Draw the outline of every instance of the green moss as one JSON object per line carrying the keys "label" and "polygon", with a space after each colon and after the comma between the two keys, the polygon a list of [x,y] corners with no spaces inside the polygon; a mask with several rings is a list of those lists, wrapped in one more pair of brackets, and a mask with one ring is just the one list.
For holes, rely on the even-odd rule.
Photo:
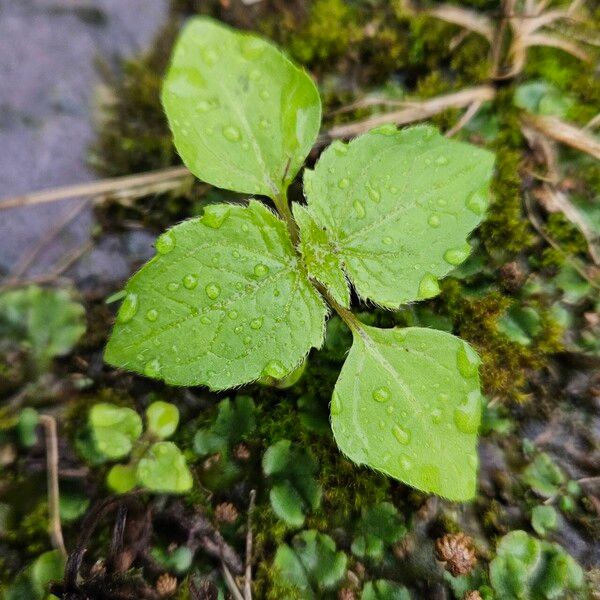
{"label": "green moss", "polygon": [[576,227],[561,213],[553,213],[548,216],[545,228],[549,237],[555,241],[560,248],[548,247],[543,250],[540,262],[540,266],[545,267],[560,267],[564,263],[566,255],[573,256],[585,256],[587,252],[587,242],[577,227]]}
{"label": "green moss", "polygon": [[561,337],[562,331],[559,325],[550,317],[550,313],[542,306],[537,307],[541,314],[541,331],[529,347],[511,341],[498,331],[497,326],[498,320],[512,304],[511,298],[498,292],[492,292],[482,297],[466,297],[459,282],[451,279],[444,282],[442,300],[446,309],[453,320],[456,333],[474,345],[478,350],[482,358],[482,367],[481,374],[484,391],[491,396],[519,402],[527,400],[529,391],[528,384],[532,371],[541,369],[548,363],[549,355],[562,349]]}
{"label": "green moss", "polygon": [[519,121],[518,113],[514,106],[512,90],[508,89],[500,93],[494,103],[494,109],[498,115],[500,133],[494,143],[494,149],[496,153],[496,172],[491,186],[492,200],[485,220],[480,229],[481,237],[486,249],[491,256],[503,263],[520,253],[526,251],[535,239],[527,219],[524,217],[522,205],[521,180],[519,169],[522,158],[523,141]]}

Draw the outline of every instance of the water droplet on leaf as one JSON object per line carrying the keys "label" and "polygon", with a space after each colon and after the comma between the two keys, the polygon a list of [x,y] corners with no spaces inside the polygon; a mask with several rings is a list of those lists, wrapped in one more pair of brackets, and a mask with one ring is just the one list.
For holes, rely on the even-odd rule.
{"label": "water droplet on leaf", "polygon": [[168,253],[172,251],[176,244],[175,238],[173,232],[167,231],[157,238],[155,245],[156,250],[159,254],[163,255]]}
{"label": "water droplet on leaf", "polygon": [[398,425],[395,425],[392,429],[392,433],[398,442],[403,445],[407,445],[410,441],[411,436],[409,432]]}
{"label": "water droplet on leaf", "polygon": [[149,309],[146,313],[146,319],[151,322],[155,322],[157,320],[158,316],[158,311],[155,309]]}
{"label": "water droplet on leaf", "polygon": [[263,319],[264,318],[261,317],[254,319],[250,322],[250,328],[254,330],[258,330],[262,328],[263,323]]}
{"label": "water droplet on leaf", "polygon": [[479,216],[483,215],[488,205],[487,191],[475,191],[467,197],[466,204],[467,208],[476,215]]}
{"label": "water droplet on leaf", "polygon": [[433,297],[439,294],[440,290],[439,284],[437,279],[434,275],[430,273],[426,273],[421,280],[419,284],[418,295],[418,299],[425,299]]}
{"label": "water droplet on leaf", "polygon": [[221,291],[221,289],[218,284],[214,283],[210,283],[205,287],[205,291],[208,297],[213,300],[217,298],[219,295]]}
{"label": "water droplet on leaf", "polygon": [[340,400],[339,395],[338,393],[334,391],[331,402],[330,407],[330,411],[332,415],[339,415],[341,412],[341,404]]}
{"label": "water droplet on leaf", "polygon": [[440,226],[441,222],[440,217],[436,214],[431,214],[428,219],[428,225],[434,228],[438,228]]}
{"label": "water droplet on leaf", "polygon": [[284,366],[279,360],[273,360],[268,362],[265,366],[263,370],[263,375],[269,376],[275,379],[281,379],[286,375],[287,371]]}
{"label": "water droplet on leaf", "polygon": [[148,362],[147,362],[144,368],[144,374],[148,377],[156,377],[159,375],[161,367],[160,362],[156,359],[154,359]]}
{"label": "water droplet on leaf", "polygon": [[472,434],[477,432],[479,426],[481,413],[481,396],[478,390],[474,390],[468,394],[465,402],[458,406],[454,412],[454,422],[459,431],[466,434]]}
{"label": "water droplet on leaf", "polygon": [[361,202],[360,200],[355,200],[353,204],[353,207],[358,218],[364,218],[366,214],[366,212],[364,206]]}
{"label": "water droplet on leaf", "polygon": [[118,313],[117,320],[121,323],[126,323],[132,320],[138,310],[139,304],[138,299],[138,295],[134,293],[128,293],[121,305],[120,309]]}
{"label": "water droplet on leaf", "polygon": [[390,399],[391,395],[389,388],[382,386],[373,391],[372,396],[375,401],[383,403]]}
{"label": "water droplet on leaf", "polygon": [[480,360],[477,354],[469,345],[462,343],[457,352],[457,358],[456,356],[458,370],[464,378],[473,378],[477,373]]}
{"label": "water droplet on leaf", "polygon": [[254,274],[258,277],[263,277],[267,275],[269,271],[269,268],[265,265],[261,263],[258,263],[254,268]]}
{"label": "water droplet on leaf", "polygon": [[350,183],[348,178],[343,178],[338,181],[338,186],[340,189],[344,189],[348,188]]}
{"label": "water droplet on leaf", "polygon": [[448,249],[444,254],[444,260],[451,265],[456,266],[462,263],[468,256],[470,254],[471,248],[467,243],[465,246]]}
{"label": "water droplet on leaf", "polygon": [[192,274],[189,274],[185,276],[184,277],[182,281],[185,288],[189,290],[192,290],[197,287],[198,281],[198,277]]}
{"label": "water droplet on leaf", "polygon": [[241,138],[241,134],[238,128],[234,126],[230,125],[224,127],[222,131],[224,137],[228,140],[232,142],[238,142]]}

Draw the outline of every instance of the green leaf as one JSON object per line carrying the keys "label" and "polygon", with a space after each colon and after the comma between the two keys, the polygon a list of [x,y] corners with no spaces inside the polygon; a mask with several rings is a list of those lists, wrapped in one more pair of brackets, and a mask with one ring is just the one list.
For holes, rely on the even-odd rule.
{"label": "green leaf", "polygon": [[397,510],[391,503],[384,502],[363,510],[356,531],[357,536],[352,545],[352,552],[359,557],[367,556],[373,559],[382,559],[386,544],[390,545],[399,541],[406,531],[402,519]]}
{"label": "green leaf", "polygon": [[531,521],[533,529],[541,536],[545,536],[550,532],[556,529],[558,525],[558,514],[555,508],[549,505],[540,505],[534,507],[532,510]]}
{"label": "green leaf", "polygon": [[194,440],[194,450],[201,456],[217,452],[226,453],[254,429],[256,425],[255,413],[256,409],[252,398],[248,396],[239,396],[232,402],[227,398],[219,402],[217,418],[210,428],[200,429],[196,434]]}
{"label": "green leaf", "polygon": [[177,407],[173,404],[162,401],[155,401],[147,408],[146,413],[147,427],[149,432],[161,439],[165,439],[171,436],[177,428],[179,421],[179,412]]}
{"label": "green leaf", "polygon": [[132,448],[133,444],[141,435],[143,426],[140,416],[132,409],[124,407],[120,407],[107,403],[100,403],[93,406],[89,414],[89,423],[96,448],[105,456],[110,459],[118,459],[128,455]]}
{"label": "green leaf", "polygon": [[[487,189],[492,174],[493,154],[473,146],[444,138],[432,127],[420,126],[399,130],[392,126],[385,126],[362,135],[346,145],[340,142],[332,144],[321,156],[314,171],[305,170],[304,185],[311,219],[299,217],[304,256],[311,255],[304,246],[312,246],[320,261],[309,260],[307,267],[312,275],[340,299],[344,297],[337,278],[332,284],[333,265],[339,261],[360,296],[392,309],[411,300],[428,298],[439,294],[438,278],[445,275],[467,258],[471,249],[465,238],[480,222],[487,206]],[[322,240],[324,232],[327,238],[327,245]]]}
{"label": "green leaf", "polygon": [[410,600],[410,594],[406,588],[391,581],[383,580],[376,580],[378,581],[367,582],[361,595],[361,600]]}
{"label": "green leaf", "polygon": [[566,592],[581,590],[584,585],[583,571],[573,558],[559,545],[538,540],[523,531],[517,530],[505,535],[499,542],[494,560],[490,563],[490,580],[498,598],[505,600],[549,600],[570,597]]}
{"label": "green leaf", "polygon": [[511,340],[522,345],[530,345],[534,337],[539,334],[542,328],[540,315],[534,308],[515,305],[510,308],[499,320],[497,324],[497,329]]}
{"label": "green leaf", "polygon": [[293,204],[293,214],[302,234],[300,245],[300,250],[304,259],[309,275],[323,284],[328,290],[336,302],[345,307],[349,307],[350,301],[350,292],[348,283],[342,269],[343,265],[340,256],[336,253],[335,248],[330,241],[325,229],[319,227],[311,216],[307,208],[301,205]]}
{"label": "green leaf", "polygon": [[56,289],[43,289],[34,285],[23,289],[13,290],[0,294],[0,337],[11,337],[28,344],[39,369],[47,369],[52,358],[65,355],[70,351],[85,331],[84,309],[82,305],[72,301],[70,293],[66,290]]}
{"label": "green leaf", "polygon": [[566,479],[564,474],[547,453],[540,453],[535,458],[533,462],[527,466],[523,473],[522,479],[528,485],[539,495],[548,498],[555,496],[560,491],[560,487],[565,483]]}
{"label": "green leaf", "polygon": [[202,218],[188,220],[172,228],[157,240],[157,255],[130,279],[126,287],[128,293],[120,308],[114,330],[105,352],[105,360],[111,364],[161,379],[173,385],[206,385],[213,389],[224,389],[249,382],[263,376],[282,378],[299,365],[312,346],[319,347],[323,340],[326,307],[300,266],[284,224],[262,203],[252,200],[247,207],[236,205],[214,205],[207,207]]}
{"label": "green leaf", "polygon": [[185,458],[177,446],[171,442],[158,442],[149,449],[140,461],[137,468],[137,477],[140,484],[149,491],[164,493],[183,493],[190,490],[193,483],[192,476],[187,466]]}
{"label": "green leaf", "polygon": [[117,464],[111,468],[107,475],[107,486],[113,491],[119,494],[123,494],[129,492],[137,486],[138,482],[137,478],[136,467],[132,465]]}
{"label": "green leaf", "polygon": [[25,407],[20,411],[17,426],[17,430],[21,444],[26,447],[31,447],[35,445],[37,441],[37,432],[36,432],[39,422],[39,415],[37,411],[30,407]]}
{"label": "green leaf", "polygon": [[263,457],[262,465],[265,474],[273,479],[274,483],[270,495],[271,505],[278,517],[295,527],[300,527],[304,522],[305,515],[311,510],[315,510],[319,506],[321,498],[321,489],[313,477],[319,467],[310,452],[304,449],[292,449],[290,440],[281,440],[268,448]]}
{"label": "green leaf", "polygon": [[517,87],[515,93],[515,104],[520,108],[524,109],[533,114],[542,115],[551,115],[564,118],[569,110],[574,104],[573,98],[565,94],[551,84],[543,80],[538,81],[530,81]]}
{"label": "green leaf", "polygon": [[336,552],[335,542],[328,536],[312,530],[302,532],[293,538],[291,547],[283,543],[277,550],[274,561],[274,566],[282,580],[298,588],[304,592],[302,598],[310,599],[323,597],[323,591],[331,589],[340,581],[345,574],[347,559],[343,552]]}
{"label": "green leaf", "polygon": [[391,329],[385,330],[360,325],[355,332],[353,345],[336,384],[331,403],[331,421],[335,439],[342,452],[358,464],[364,464],[426,492],[433,492],[453,500],[469,500],[475,492],[478,459],[476,449],[477,433],[480,421],[481,401],[478,373],[479,357],[469,345],[448,333],[422,328]]}
{"label": "green leaf", "polygon": [[211,19],[200,17],[188,21],[175,46],[170,67],[163,86],[162,99],[178,152],[189,169],[199,178],[219,187],[239,192],[278,196],[294,178],[312,147],[319,130],[321,118],[321,104],[318,91],[307,73],[294,65],[273,45],[256,36],[235,31]]}

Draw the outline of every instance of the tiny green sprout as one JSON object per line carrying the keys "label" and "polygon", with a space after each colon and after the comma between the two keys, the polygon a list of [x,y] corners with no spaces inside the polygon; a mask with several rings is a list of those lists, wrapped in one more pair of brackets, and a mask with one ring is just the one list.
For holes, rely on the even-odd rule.
{"label": "tiny green sprout", "polygon": [[117,493],[125,493],[139,486],[156,493],[184,493],[192,487],[192,476],[187,466],[185,458],[177,446],[172,442],[162,441],[174,433],[179,421],[179,411],[175,405],[161,401],[156,401],[151,404],[146,411],[147,430],[143,433],[142,418],[132,409],[107,403],[98,403],[90,410],[88,422],[96,452],[106,460],[118,460],[129,456],[129,462],[125,464],[114,464],[107,474],[107,486]]}
{"label": "tiny green sprout", "polygon": [[264,473],[273,480],[273,484],[270,491],[270,499],[271,505],[276,515],[291,526],[300,527],[304,524],[306,514],[311,510],[315,510],[320,504],[322,491],[314,477],[318,467],[316,462],[308,450],[292,448],[290,440],[281,440],[268,448],[263,457],[262,465]]}
{"label": "tiny green sprout", "polygon": [[582,593],[585,585],[583,570],[571,556],[559,545],[539,540],[523,531],[517,530],[505,535],[498,544],[496,557],[490,563],[490,580],[497,597],[503,600],[549,600],[557,598],[578,597],[587,597],[584,595],[570,595],[569,592]]}
{"label": "tiny green sprout", "polygon": [[379,562],[391,545],[399,541],[404,535],[406,531],[402,518],[395,507],[391,503],[384,502],[363,510],[361,518],[358,523],[354,540],[352,544],[352,552],[360,558],[369,558]]}
{"label": "tiny green sprout", "polygon": [[558,514],[555,508],[550,505],[537,505],[532,510],[531,519],[532,527],[537,534],[543,537],[557,528],[558,524]]}
{"label": "tiny green sprout", "polygon": [[346,574],[347,558],[343,552],[337,551],[334,540],[328,536],[309,529],[298,534],[292,539],[291,545],[282,544],[277,548],[273,566],[280,579],[286,584],[301,591],[301,598],[308,600],[326,597],[325,592],[334,588]]}
{"label": "tiny green sprout", "polygon": [[323,346],[326,318],[332,308],[351,330],[353,343],[333,393],[330,407],[332,432],[341,451],[355,463],[373,468],[419,489],[462,501],[474,497],[478,462],[476,446],[481,410],[478,355],[467,343],[446,332],[429,328],[379,329],[363,323],[350,311],[351,285],[359,298],[390,310],[440,294],[439,280],[465,261],[472,250],[467,238],[485,216],[494,158],[488,151],[441,136],[435,128],[426,125],[400,130],[390,124],[374,129],[347,143],[335,141],[321,155],[314,170],[304,169],[303,182],[306,204],[288,203],[287,191],[316,141],[321,122],[321,102],[315,83],[272,44],[254,35],[235,31],[207,17],[190,19],[177,41],[161,95],[177,150],[192,173],[211,185],[236,192],[270,198],[278,213],[253,197],[245,204],[210,204],[200,216],[174,226],[156,240],[156,255],[129,280],[105,354],[106,362],[178,386],[204,385],[220,391],[258,380],[284,380],[302,364],[311,348]]}
{"label": "tiny green sprout", "polygon": [[362,592],[361,600],[411,600],[410,594],[406,587],[391,581],[381,579],[379,580],[367,582]]}

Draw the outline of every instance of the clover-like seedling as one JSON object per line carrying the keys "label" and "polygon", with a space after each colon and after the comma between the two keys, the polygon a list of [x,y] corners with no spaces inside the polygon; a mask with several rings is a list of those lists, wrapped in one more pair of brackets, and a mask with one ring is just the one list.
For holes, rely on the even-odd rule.
{"label": "clover-like seedling", "polygon": [[262,464],[264,473],[274,481],[269,495],[272,508],[277,516],[292,526],[299,527],[304,524],[306,514],[310,511],[318,508],[321,500],[322,491],[314,477],[318,467],[317,463],[309,451],[302,448],[292,448],[290,440],[281,440],[268,448],[263,457]]}
{"label": "clover-like seedling", "polygon": [[269,43],[253,35],[237,32],[205,17],[190,20],[177,41],[161,95],[178,152],[193,174],[216,187],[272,199],[278,214],[261,201],[206,206],[202,216],[179,223],[156,240],[156,256],[131,278],[104,356],[109,363],[176,385],[204,385],[219,391],[266,377],[282,379],[300,365],[311,348],[322,346],[327,314],[333,308],[352,330],[353,345],[334,390],[330,406],[332,431],[342,452],[357,463],[367,465],[418,488],[461,501],[474,496],[477,464],[476,437],[480,419],[479,357],[469,345],[448,333],[427,328],[380,329],[362,324],[350,310],[351,284],[359,298],[390,309],[439,294],[438,280],[469,256],[467,237],[484,216],[494,157],[483,149],[444,138],[435,128],[423,125],[399,131],[391,124],[366,133],[348,143],[335,141],[303,177],[307,205],[288,205],[287,191],[316,140],[321,120],[320,96],[311,78]]}
{"label": "clover-like seedling", "polygon": [[372,506],[363,510],[355,532],[355,537],[352,543],[352,552],[360,558],[368,558],[374,560],[381,561],[390,545],[395,544],[405,535],[406,531],[402,518],[392,503],[383,502],[377,505]]}
{"label": "clover-like seedling", "polygon": [[172,404],[161,401],[155,401],[146,409],[146,430],[142,436],[143,426],[141,417],[132,409],[107,403],[100,403],[93,406],[89,414],[88,422],[96,451],[107,460],[118,460],[129,456],[129,463],[113,465],[107,474],[107,484],[114,492],[125,493],[138,486],[158,493],[184,493],[192,487],[192,477],[182,453],[174,443],[165,440],[175,432],[179,421],[179,410]]}

